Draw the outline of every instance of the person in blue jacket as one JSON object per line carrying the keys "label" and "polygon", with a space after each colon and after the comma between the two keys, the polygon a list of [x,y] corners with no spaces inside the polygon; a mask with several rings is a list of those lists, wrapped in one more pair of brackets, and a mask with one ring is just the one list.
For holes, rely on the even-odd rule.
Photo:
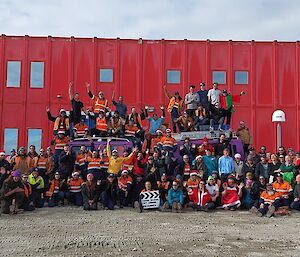
{"label": "person in blue jacket", "polygon": [[172,212],[181,212],[183,208],[183,206],[184,198],[182,189],[179,188],[179,185],[177,181],[175,179],[172,184],[172,188],[169,189],[168,194],[168,201],[164,203],[163,210],[170,209],[172,209]]}

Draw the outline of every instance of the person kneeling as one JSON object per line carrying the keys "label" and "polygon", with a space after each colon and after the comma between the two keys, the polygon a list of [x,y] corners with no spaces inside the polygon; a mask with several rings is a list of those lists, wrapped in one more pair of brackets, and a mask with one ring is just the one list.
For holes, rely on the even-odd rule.
{"label": "person kneeling", "polygon": [[88,173],[90,174],[87,174],[87,180],[86,182],[82,184],[82,191],[81,191],[83,199],[83,209],[86,210],[97,210],[97,204],[100,194],[99,186],[97,182],[95,180],[94,182],[94,177],[92,173]]}
{"label": "person kneeling", "polygon": [[199,182],[198,187],[190,188],[188,188],[188,193],[190,201],[189,206],[198,211],[208,211],[214,208],[214,204],[210,195],[210,194],[206,188],[204,180]]}
{"label": "person kneeling", "polygon": [[221,200],[223,205],[222,207],[226,210],[231,210],[233,211],[237,209],[241,205],[240,198],[242,195],[242,185],[238,186],[236,184],[233,175],[229,175],[227,179],[227,183],[225,182],[224,181],[223,187],[224,191],[222,193],[222,198]]}

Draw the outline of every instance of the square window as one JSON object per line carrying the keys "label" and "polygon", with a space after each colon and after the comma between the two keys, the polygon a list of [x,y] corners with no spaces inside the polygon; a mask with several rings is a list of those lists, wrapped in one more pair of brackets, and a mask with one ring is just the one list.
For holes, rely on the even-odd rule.
{"label": "square window", "polygon": [[33,88],[43,88],[44,86],[44,62],[31,62],[31,66],[30,81],[30,87]]}
{"label": "square window", "polygon": [[216,82],[220,84],[226,84],[226,72],[224,71],[213,71],[213,83]]}
{"label": "square window", "polygon": [[6,86],[9,87],[20,87],[20,83],[21,67],[21,61],[8,61],[7,64],[7,81]]}
{"label": "square window", "polygon": [[42,133],[42,129],[28,129],[28,149],[30,145],[34,145],[36,148],[37,153],[39,151],[41,147]]}
{"label": "square window", "polygon": [[236,71],[235,74],[235,84],[248,84],[248,71]]}
{"label": "square window", "polygon": [[167,70],[167,83],[172,84],[180,84],[181,76],[181,72],[178,70]]}
{"label": "square window", "polygon": [[113,82],[113,69],[100,69],[100,80],[98,81],[103,82],[109,82],[109,83]]}
{"label": "square window", "polygon": [[16,149],[17,151],[18,141],[18,129],[16,128],[5,128],[4,131],[4,150],[7,152],[13,150],[11,149]]}

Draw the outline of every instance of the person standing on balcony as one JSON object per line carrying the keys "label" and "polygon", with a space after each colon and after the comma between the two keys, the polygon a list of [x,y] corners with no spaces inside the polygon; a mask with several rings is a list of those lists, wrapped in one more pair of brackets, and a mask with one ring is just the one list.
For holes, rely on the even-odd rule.
{"label": "person standing on balcony", "polygon": [[55,136],[58,135],[58,131],[64,131],[65,134],[68,135],[70,134],[70,125],[69,118],[66,114],[66,110],[61,108],[59,116],[55,117],[52,116],[49,107],[46,107],[46,111],[48,116],[48,119],[53,122],[54,122],[53,133]]}
{"label": "person standing on balcony", "polygon": [[79,100],[79,93],[77,93],[73,94],[73,82],[70,82],[69,85],[69,98],[71,102],[72,109],[70,115],[70,119],[72,123],[73,121],[73,125],[80,123],[81,116],[81,112],[84,111],[84,107],[83,103]]}
{"label": "person standing on balcony", "polygon": [[112,102],[114,106],[115,106],[117,111],[118,111],[120,116],[122,119],[126,119],[127,113],[127,107],[123,100],[123,96],[119,96],[119,102],[115,101],[114,96],[115,96],[115,92],[113,90],[112,97]]}
{"label": "person standing on balcony", "polygon": [[205,89],[205,83],[201,82],[200,85],[200,90],[197,92],[199,96],[199,104],[205,108],[207,112],[209,110],[208,95],[208,90]]}
{"label": "person standing on balcony", "polygon": [[175,120],[180,117],[181,114],[184,109],[184,103],[182,97],[180,96],[178,91],[176,92],[175,93],[173,97],[168,91],[166,85],[164,85],[164,90],[165,94],[169,99],[169,103],[167,109],[167,111],[171,114],[172,126],[173,132],[176,133],[177,131],[177,124]]}
{"label": "person standing on balcony", "polygon": [[216,82],[214,82],[211,89],[208,92],[207,97],[208,95],[209,109],[212,105],[213,107],[217,102],[219,105],[220,101],[220,96],[222,93],[218,88],[218,83]]}
{"label": "person standing on balcony", "polygon": [[98,94],[98,96],[93,95],[90,89],[90,84],[86,82],[86,85],[89,97],[94,101],[93,110],[93,111],[95,114],[99,114],[100,111],[104,111],[102,112],[106,113],[108,109],[108,101],[105,97],[103,92],[101,90]]}
{"label": "person standing on balcony", "polygon": [[185,97],[186,111],[189,117],[194,118],[196,109],[197,109],[199,102],[199,94],[194,92],[195,86],[193,85],[192,84],[189,88],[189,92]]}

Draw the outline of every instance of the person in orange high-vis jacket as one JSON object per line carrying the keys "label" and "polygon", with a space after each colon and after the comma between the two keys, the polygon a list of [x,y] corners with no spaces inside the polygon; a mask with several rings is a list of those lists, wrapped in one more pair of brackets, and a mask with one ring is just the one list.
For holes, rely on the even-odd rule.
{"label": "person in orange high-vis jacket", "polygon": [[286,181],[283,180],[283,174],[279,172],[276,175],[276,181],[271,185],[273,185],[273,189],[278,193],[280,197],[280,201],[279,206],[290,206],[293,192],[292,186]]}
{"label": "person in orange high-vis jacket", "polygon": [[35,163],[35,159],[30,158],[26,153],[25,147],[20,147],[18,151],[18,154],[11,159],[11,165],[13,168],[13,170],[18,170],[23,174],[30,174],[34,168]]}
{"label": "person in orange high-vis jacket", "polygon": [[50,181],[50,185],[49,189],[46,193],[46,197],[47,195],[49,198],[48,207],[52,207],[56,206],[60,204],[63,205],[64,203],[65,191],[67,187],[67,186],[64,179],[63,181],[60,176],[59,172],[56,172],[54,176],[54,179]]}
{"label": "person in orange high-vis jacket", "polygon": [[56,136],[58,133],[58,131],[65,131],[63,132],[67,135],[70,135],[70,123],[69,118],[66,114],[66,110],[61,108],[59,116],[55,117],[52,116],[49,107],[46,108],[48,119],[53,122],[54,122],[53,133]]}
{"label": "person in orange high-vis jacket", "polygon": [[150,135],[152,134],[147,134],[145,135],[145,139],[142,146],[142,151],[145,152],[148,150],[150,154],[154,153],[155,148],[159,148],[159,144],[163,135],[163,131],[159,129],[158,129],[155,136]]}
{"label": "person in orange high-vis jacket", "polygon": [[103,111],[104,110],[100,110],[97,116],[89,114],[89,116],[90,118],[95,120],[95,128],[92,128],[91,130],[91,134],[97,136],[103,137],[107,136],[108,132],[108,119]]}
{"label": "person in orange high-vis jacket", "polygon": [[69,201],[77,206],[82,206],[83,202],[81,191],[81,186],[84,182],[82,178],[79,177],[79,172],[75,171],[73,172],[72,173],[72,178],[69,179],[67,183],[69,187],[69,190],[70,191],[66,192],[66,197]]}
{"label": "person in orange high-vis jacket", "polygon": [[32,187],[30,183],[28,181],[29,176],[26,174],[22,174],[22,181],[24,188],[24,196],[25,194],[23,205],[23,209],[26,211],[33,211],[35,208],[31,199],[32,195]]}
{"label": "person in orange high-vis jacket", "polygon": [[98,96],[93,95],[90,89],[90,84],[88,83],[86,83],[86,85],[89,97],[93,100],[93,111],[95,114],[99,114],[100,111],[103,111],[105,113],[107,112],[108,106],[108,102],[106,98],[105,99],[104,94],[101,90],[98,94]]}
{"label": "person in orange high-vis jacket", "polygon": [[175,94],[173,97],[168,91],[166,85],[164,85],[164,91],[166,96],[169,100],[169,104],[168,105],[167,110],[171,115],[172,124],[173,132],[176,133],[177,131],[177,123],[174,121],[179,118],[184,109],[184,102],[182,98],[179,94],[179,92],[175,92]]}
{"label": "person in orange high-vis jacket", "polygon": [[267,183],[269,184],[266,184],[266,190],[263,191],[260,196],[259,203],[259,208],[256,208],[254,205],[250,210],[251,212],[256,214],[261,217],[265,215],[270,218],[271,217],[272,217],[277,209],[278,209],[280,200],[280,195],[278,192],[274,191],[273,187],[271,183]]}
{"label": "person in orange high-vis jacket", "polygon": [[40,149],[40,153],[35,159],[35,163],[34,167],[37,168],[39,174],[44,180],[44,181],[46,188],[49,182],[49,178],[51,174],[49,173],[51,172],[48,158],[47,157],[44,149],[42,148]]}
{"label": "person in orange high-vis jacket", "polygon": [[99,180],[104,180],[106,177],[106,172],[101,167],[102,159],[99,155],[98,151],[96,151],[94,150],[91,155],[87,157],[87,165],[88,163],[87,170],[87,174],[92,173],[93,175],[94,180],[98,181]]}
{"label": "person in orange high-vis jacket", "polygon": [[160,143],[161,149],[168,152],[172,153],[176,151],[177,145],[177,144],[176,140],[172,137],[170,129],[166,129],[166,135],[161,138]]}
{"label": "person in orange high-vis jacket", "polygon": [[58,136],[57,136],[51,141],[51,145],[54,145],[54,153],[52,157],[53,157],[54,165],[53,170],[55,171],[58,169],[59,165],[59,157],[62,152],[63,152],[64,148],[64,146],[68,145],[70,140],[68,136],[66,136],[64,131],[58,131]]}
{"label": "person in orange high-vis jacket", "polygon": [[123,206],[127,206],[128,202],[128,196],[132,186],[132,178],[128,175],[128,171],[127,170],[123,170],[119,179],[118,180],[118,195],[120,203],[120,208],[123,208]]}
{"label": "person in orange high-vis jacket", "polygon": [[85,123],[85,118],[83,115],[80,119],[80,122],[75,125],[73,129],[74,133],[74,138],[85,138],[89,135],[89,131],[88,127]]}
{"label": "person in orange high-vis jacket", "polygon": [[85,144],[84,146],[83,144],[80,148],[79,152],[77,153],[76,158],[75,164],[77,168],[77,170],[80,170],[81,177],[84,179],[86,179],[87,171],[87,165],[86,160],[88,156],[88,155]]}

